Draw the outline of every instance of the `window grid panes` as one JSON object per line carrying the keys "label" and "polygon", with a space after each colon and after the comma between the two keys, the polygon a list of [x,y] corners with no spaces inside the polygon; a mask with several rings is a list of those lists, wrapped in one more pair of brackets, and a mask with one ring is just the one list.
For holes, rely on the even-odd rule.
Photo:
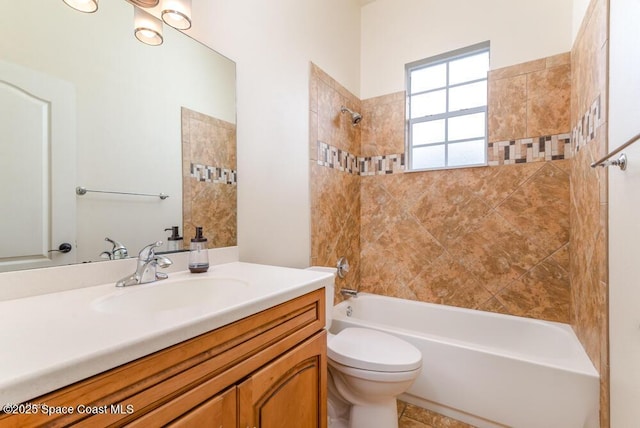
{"label": "window grid panes", "polygon": [[482,44],[407,65],[407,107],[408,139],[407,143],[408,165],[410,170],[486,165],[487,140],[486,136],[487,108],[487,73],[489,69],[489,43]]}

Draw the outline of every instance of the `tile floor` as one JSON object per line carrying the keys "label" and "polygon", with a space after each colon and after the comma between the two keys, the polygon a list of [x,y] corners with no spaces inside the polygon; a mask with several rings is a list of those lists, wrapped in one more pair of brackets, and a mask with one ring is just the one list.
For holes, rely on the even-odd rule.
{"label": "tile floor", "polygon": [[471,425],[447,417],[398,400],[399,428],[476,428]]}

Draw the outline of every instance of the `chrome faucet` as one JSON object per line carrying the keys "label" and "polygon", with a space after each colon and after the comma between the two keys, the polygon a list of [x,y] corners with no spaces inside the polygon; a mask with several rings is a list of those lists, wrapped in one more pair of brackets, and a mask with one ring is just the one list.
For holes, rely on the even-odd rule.
{"label": "chrome faucet", "polygon": [[157,280],[165,279],[169,276],[165,273],[157,272],[157,267],[166,268],[174,263],[168,258],[164,256],[155,254],[155,248],[162,246],[162,241],[158,241],[144,247],[139,253],[138,258],[136,272],[120,280],[116,283],[116,287],[122,287],[153,282]]}
{"label": "chrome faucet", "polygon": [[117,241],[113,240],[106,236],[105,241],[112,243],[112,251],[105,251],[101,253],[101,257],[106,258],[112,260],[124,259],[129,257],[127,248],[121,243]]}

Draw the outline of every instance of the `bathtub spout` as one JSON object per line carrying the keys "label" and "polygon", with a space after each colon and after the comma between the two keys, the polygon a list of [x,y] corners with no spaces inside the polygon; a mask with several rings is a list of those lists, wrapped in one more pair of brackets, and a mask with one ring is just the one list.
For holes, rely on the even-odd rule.
{"label": "bathtub spout", "polygon": [[353,289],[349,289],[343,288],[340,290],[340,294],[346,297],[352,297],[357,298],[358,296],[358,291]]}

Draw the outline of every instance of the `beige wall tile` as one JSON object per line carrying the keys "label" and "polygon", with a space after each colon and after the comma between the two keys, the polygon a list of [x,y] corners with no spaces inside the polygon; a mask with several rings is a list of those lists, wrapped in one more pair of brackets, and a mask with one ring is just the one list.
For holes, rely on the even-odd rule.
{"label": "beige wall tile", "polygon": [[597,130],[595,139],[586,143],[571,161],[570,227],[571,247],[569,254],[570,265],[572,325],[590,358],[601,374],[600,427],[609,427],[608,318],[607,283],[608,279],[607,262],[607,211],[606,172],[593,170],[588,164],[606,152],[608,144],[606,135],[607,101],[608,13],[609,2],[605,0],[592,0],[588,8],[572,49],[572,71],[571,124],[577,126],[594,101],[600,96],[601,116],[604,125]]}
{"label": "beige wall tile", "polygon": [[506,307],[497,299],[497,298],[493,297],[482,304],[477,308],[480,310],[485,311],[505,314],[512,315]]}
{"label": "beige wall tile", "polygon": [[237,245],[237,232],[236,186],[217,183],[198,182],[192,179],[192,205],[191,226],[185,225],[184,230],[185,244],[188,245],[189,241],[195,234],[195,226],[203,226],[203,234],[208,240],[208,248],[217,248]]}
{"label": "beige wall tile", "polygon": [[424,194],[411,208],[411,212],[422,225],[427,230],[444,246],[448,247],[450,242],[458,238],[481,221],[490,212],[490,207],[462,182],[455,179],[457,173],[450,171],[442,171],[437,180],[433,180]]}
{"label": "beige wall tile", "polygon": [[191,177],[190,168],[192,163],[232,170],[236,170],[236,125],[182,107],[182,133],[183,209],[183,227],[184,245],[188,249],[189,241],[195,234],[195,226],[203,226],[203,232],[208,241],[208,248],[228,247],[237,245],[237,186],[223,183],[201,182]]}
{"label": "beige wall tile", "polygon": [[497,167],[489,167],[466,169],[455,170],[454,175],[456,181],[459,181],[465,185],[467,189],[475,194],[491,207],[494,208],[504,201],[508,197],[520,186],[537,173],[545,164],[544,162],[537,162],[533,163],[526,163],[514,165],[505,165]]}
{"label": "beige wall tile", "polygon": [[376,97],[375,99],[366,101],[362,103],[362,108],[363,120],[360,125],[362,130],[361,131],[362,156],[375,156],[389,154],[403,153],[405,146],[405,92],[400,92],[386,96]]}
{"label": "beige wall tile", "polygon": [[[362,284],[363,291],[383,288],[387,290],[388,295],[400,296],[406,291],[402,290],[419,272],[441,255],[444,250],[440,244],[411,216],[404,213],[397,217],[383,217],[376,224],[368,223],[372,226],[382,231],[375,240],[362,242],[361,266]],[[363,207],[368,203],[363,202]]]}
{"label": "beige wall tile", "polygon": [[[344,105],[356,111],[360,111],[360,101],[337,82],[312,63],[310,77],[310,91],[314,92],[317,88],[318,98],[310,97],[310,137],[309,141],[310,163],[311,227],[311,259],[314,264],[325,266],[335,266],[339,257],[347,257],[351,267],[346,279],[336,279],[336,293],[343,287],[358,288],[360,281],[360,223],[361,219],[360,204],[360,176],[318,165],[317,142],[321,141],[357,156],[360,154],[360,127],[353,127],[347,115],[340,112],[341,106]],[[336,294],[338,300],[340,296]]]}
{"label": "beige wall tile", "polygon": [[526,75],[518,75],[518,76],[499,79],[489,79],[488,100],[488,132],[489,142],[501,141],[518,139],[527,137],[526,132],[527,98],[527,79]]}
{"label": "beige wall tile", "polygon": [[527,137],[533,137],[566,133],[570,132],[570,108],[571,86],[571,64],[567,64],[527,74]]}
{"label": "beige wall tile", "polygon": [[488,110],[489,142],[504,141],[568,133],[570,129],[571,97],[571,53],[564,53],[558,55],[489,72],[489,91]]}
{"label": "beige wall tile", "polygon": [[541,263],[497,294],[497,298],[507,309],[513,315],[522,316],[566,323],[570,323],[570,289],[569,276],[559,263],[550,258]]}
{"label": "beige wall tile", "polygon": [[533,72],[543,70],[547,67],[547,60],[548,59],[544,58],[539,59],[511,66],[493,70],[489,72],[489,78],[494,80],[509,78],[530,73]]}
{"label": "beige wall tile", "polygon": [[487,291],[481,282],[459,262],[446,252],[422,270],[408,286],[416,296],[417,300],[467,308],[477,308],[493,296]]}
{"label": "beige wall tile", "polygon": [[[565,170],[543,163],[399,174],[387,176],[361,178],[361,201],[362,285],[364,290],[425,301],[437,302],[505,313],[510,313],[492,294],[539,263],[568,242],[568,225],[562,214],[568,218],[568,175]],[[471,233],[497,207],[511,197],[525,199],[519,193],[533,192],[537,185],[542,188],[534,191],[543,193],[528,201],[527,222],[548,227],[549,219],[558,217],[563,238],[559,245],[550,245],[549,251],[538,247],[537,256],[495,288],[485,289],[485,280],[478,282],[474,279],[478,274],[468,272],[467,262],[480,272],[503,269],[506,260],[518,260],[525,253],[519,248],[492,248],[490,243],[497,240],[520,242],[533,240],[539,230],[534,226],[527,228],[500,218],[500,227],[487,227],[482,237]],[[451,254],[466,263],[457,267],[444,255],[433,251],[433,247],[417,241],[419,245],[405,245],[406,237],[424,231],[434,238],[442,250],[448,247]],[[474,254],[472,248],[484,245],[491,246]],[[454,251],[462,249],[468,252],[463,259]],[[556,189],[562,183],[566,186],[563,192]],[[513,234],[500,238],[505,233],[503,228]],[[464,298],[456,293],[464,289]],[[504,252],[514,252],[505,258]],[[556,213],[554,208],[558,203],[560,207]],[[550,240],[557,239],[549,232]],[[404,233],[394,233],[404,229]]]}
{"label": "beige wall tile", "polygon": [[318,142],[319,138],[318,129],[318,116],[317,112],[311,111],[309,113],[309,159],[314,160],[318,160]]}
{"label": "beige wall tile", "polygon": [[543,249],[535,244],[526,234],[510,224],[496,212],[492,212],[481,220],[476,226],[467,233],[454,241],[446,249],[463,264],[490,292],[495,293],[502,289],[537,265],[546,255]]}
{"label": "beige wall tile", "polygon": [[561,248],[551,256],[553,260],[561,266],[566,272],[570,272],[570,244],[568,243]]}
{"label": "beige wall tile", "polygon": [[515,191],[496,208],[497,212],[512,225],[516,227],[544,250],[546,254],[551,254],[569,242],[569,175],[549,163],[545,163],[539,171]]}

